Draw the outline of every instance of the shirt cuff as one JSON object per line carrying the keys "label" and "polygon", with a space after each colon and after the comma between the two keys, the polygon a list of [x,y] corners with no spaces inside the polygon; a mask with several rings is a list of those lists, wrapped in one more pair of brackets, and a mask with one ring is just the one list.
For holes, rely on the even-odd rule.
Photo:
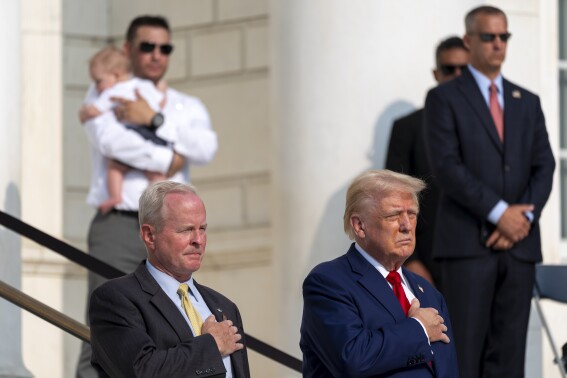
{"label": "shirt cuff", "polygon": [[423,330],[427,339],[429,345],[431,345],[430,343],[428,334],[425,327],[424,326],[421,321],[414,317],[411,318],[414,319],[419,323]]}
{"label": "shirt cuff", "polygon": [[488,221],[495,225],[496,225],[503,214],[507,209],[508,207],[508,203],[502,200],[500,200],[493,208],[490,212],[487,217]]}
{"label": "shirt cuff", "polygon": [[525,217],[527,218],[530,223],[532,223],[534,219],[534,215],[533,212],[529,211],[525,211],[527,212],[524,212]]}

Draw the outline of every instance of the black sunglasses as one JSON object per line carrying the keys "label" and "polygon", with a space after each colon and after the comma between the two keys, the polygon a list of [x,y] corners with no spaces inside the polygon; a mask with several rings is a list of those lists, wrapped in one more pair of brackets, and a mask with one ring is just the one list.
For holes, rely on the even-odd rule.
{"label": "black sunglasses", "polygon": [[504,43],[508,41],[511,36],[511,33],[503,33],[499,34],[491,33],[478,33],[479,39],[484,42],[493,42],[496,38],[497,37]]}
{"label": "black sunglasses", "polygon": [[454,75],[457,68],[460,69],[461,73],[467,66],[468,65],[440,65],[439,68],[440,72],[444,75]]}
{"label": "black sunglasses", "polygon": [[171,44],[163,44],[159,45],[155,43],[145,42],[141,42],[139,46],[139,51],[143,53],[151,53],[156,49],[154,48],[159,47],[161,54],[166,55],[170,55],[175,47]]}

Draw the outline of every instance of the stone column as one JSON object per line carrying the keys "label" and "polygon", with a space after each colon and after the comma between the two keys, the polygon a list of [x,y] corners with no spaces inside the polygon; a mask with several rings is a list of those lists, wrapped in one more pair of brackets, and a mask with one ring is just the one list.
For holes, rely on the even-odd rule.
{"label": "stone column", "polygon": [[[0,116],[0,210],[19,218],[21,214],[20,196],[21,178],[21,126],[20,105],[21,83],[21,53],[20,22],[21,2],[17,0],[5,0],[0,3],[0,34],[5,36],[4,47],[7,57],[0,61]],[[24,367],[22,359],[21,326],[21,310],[15,305],[0,298],[0,358],[0,377],[31,377],[29,371]],[[0,280],[5,282],[17,288],[21,288],[21,238],[16,234],[0,226]]]}
{"label": "stone column", "polygon": [[[391,126],[394,119],[422,106],[427,89],[435,84],[430,70],[434,67],[434,50],[437,43],[450,34],[463,34],[463,14],[468,7],[467,1],[446,3],[442,11],[425,3],[415,2],[401,2],[354,0],[325,1],[321,0],[271,1],[272,51],[271,71],[272,79],[273,202],[274,216],[274,258],[279,277],[281,305],[277,327],[280,331],[279,347],[300,358],[299,333],[303,303],[301,289],[304,278],[316,264],[343,255],[351,243],[343,232],[342,221],[346,189],[353,178],[366,169],[382,169]],[[297,376],[283,368],[281,376]]]}

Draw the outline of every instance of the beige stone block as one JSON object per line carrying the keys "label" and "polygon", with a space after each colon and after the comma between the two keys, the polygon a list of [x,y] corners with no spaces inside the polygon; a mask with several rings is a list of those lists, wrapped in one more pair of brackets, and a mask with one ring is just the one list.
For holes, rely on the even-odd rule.
{"label": "beige stone block", "polygon": [[91,81],[88,68],[91,57],[102,47],[95,44],[85,45],[72,45],[66,44],[64,51],[64,60],[63,64],[64,72],[63,80],[65,85],[83,86],[87,87]]}
{"label": "beige stone block", "polygon": [[187,50],[187,40],[184,34],[174,34],[172,40],[173,45],[174,43],[174,51],[170,57],[169,65],[166,74],[165,78],[167,81],[184,79],[187,75],[187,67],[188,63]]}
{"label": "beige stone block", "polygon": [[245,67],[248,69],[252,69],[265,68],[269,66],[269,39],[270,41],[269,32],[269,26],[266,23],[251,25],[245,28]]}
{"label": "beige stone block", "polygon": [[231,0],[218,0],[218,20],[229,20],[243,18],[247,18],[263,16],[267,15],[269,12],[269,0],[241,0],[237,1]]}
{"label": "beige stone block", "polygon": [[58,33],[62,31],[62,7],[61,0],[23,0],[21,3],[21,13],[22,11],[21,24],[23,34],[30,33],[43,33],[47,32]]}
{"label": "beige stone block", "polygon": [[241,44],[242,38],[240,29],[235,29],[231,28],[204,33],[195,34],[192,40],[191,47],[191,59],[192,75],[197,76],[231,73],[241,70],[242,66],[242,48]]}
{"label": "beige stone block", "polygon": [[230,177],[269,172],[270,166],[269,110],[269,91],[267,73],[265,76],[232,81],[224,80],[222,82],[206,83],[201,86],[192,85],[187,91],[200,98],[208,108],[211,116],[213,127],[218,134],[219,144],[219,149],[214,159],[210,164],[203,167],[192,167],[192,173],[193,179],[212,178],[223,176]]}
{"label": "beige stone block", "polygon": [[235,228],[231,229],[211,229],[208,233],[208,241],[207,248],[208,254],[207,263],[203,270],[223,270],[232,269],[254,265],[265,265],[271,262],[271,256],[272,242],[270,228],[264,227]]}
{"label": "beige stone block", "polygon": [[239,227],[243,226],[243,214],[242,191],[240,187],[234,184],[228,184],[221,187],[199,187],[199,193],[205,204],[207,212],[207,223],[211,231],[215,230]]}
{"label": "beige stone block", "polygon": [[246,223],[252,225],[266,225],[270,224],[271,214],[271,198],[270,185],[266,178],[266,181],[255,182],[257,181],[248,182],[245,188],[246,208],[245,206]]}
{"label": "beige stone block", "polygon": [[[103,37],[108,37],[110,32],[109,21],[109,0],[63,0],[64,17],[63,18],[63,30],[65,34],[72,35]],[[40,0],[35,0],[35,2],[43,2]]]}
{"label": "beige stone block", "polygon": [[140,15],[162,15],[167,18],[172,29],[176,29],[210,23],[213,21],[214,0],[163,0],[159,1],[151,0],[111,0],[111,34],[117,36],[123,36],[128,26],[132,19]]}
{"label": "beige stone block", "polygon": [[90,159],[90,147],[89,142],[83,127],[79,121],[78,116],[79,109],[83,102],[85,91],[75,90],[72,91],[68,90],[65,93],[63,108],[63,180],[65,187],[74,187],[87,189],[89,185],[90,181],[91,164]]}

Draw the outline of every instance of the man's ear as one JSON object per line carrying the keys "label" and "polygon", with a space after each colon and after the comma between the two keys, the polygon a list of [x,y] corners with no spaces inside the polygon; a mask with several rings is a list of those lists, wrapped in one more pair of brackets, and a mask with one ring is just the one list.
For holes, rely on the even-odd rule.
{"label": "man's ear", "polygon": [[463,43],[467,50],[470,51],[470,37],[468,33],[464,33],[466,34],[463,37]]}
{"label": "man's ear", "polygon": [[350,224],[353,231],[356,237],[360,238],[364,238],[366,236],[365,231],[365,225],[363,220],[357,215],[353,215],[350,219]]}
{"label": "man's ear", "polygon": [[125,55],[129,58],[131,58],[130,50],[131,46],[131,44],[127,41],[125,41],[123,45],[123,51]]}
{"label": "man's ear", "polygon": [[153,248],[153,247],[155,243],[155,228],[152,226],[148,224],[143,224],[141,227],[140,232],[140,236],[142,240],[148,247]]}

